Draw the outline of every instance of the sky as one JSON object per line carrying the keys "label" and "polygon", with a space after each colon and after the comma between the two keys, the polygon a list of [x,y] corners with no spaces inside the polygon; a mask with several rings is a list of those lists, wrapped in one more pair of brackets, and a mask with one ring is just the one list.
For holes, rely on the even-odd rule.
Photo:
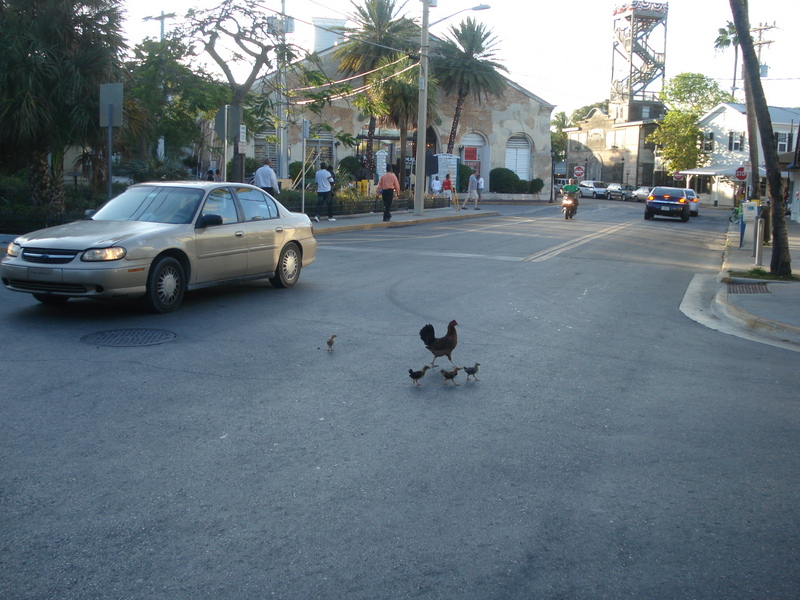
{"label": "sky", "polygon": [[[613,10],[625,1],[579,0],[529,3],[525,0],[483,0],[492,7],[488,10],[462,12],[448,19],[450,15],[476,4],[463,0],[438,0],[438,6],[430,9],[430,22],[446,19],[430,29],[433,35],[444,36],[450,27],[471,15],[490,28],[498,40],[496,57],[508,70],[509,78],[547,102],[556,105],[554,113],[564,111],[569,116],[573,110],[609,98],[612,58]],[[734,51],[716,52],[713,45],[719,29],[732,19],[728,0],[670,0],[666,41],[666,79],[685,72],[700,73],[714,79],[727,91],[733,85]],[[762,36],[773,43],[762,47],[762,62],[769,67],[768,76],[762,80],[768,103],[773,106],[800,107],[800,37],[796,30],[800,23],[800,3],[796,0],[750,0],[750,25],[776,25]],[[314,28],[310,24],[313,18],[343,19],[353,12],[351,0],[284,0],[287,14],[296,18],[296,32],[287,36],[290,42],[313,50]],[[131,46],[148,37],[160,36],[160,21],[143,21],[144,17],[161,15],[158,3],[136,0],[125,0],[127,39]],[[219,3],[212,0],[171,0],[166,11],[182,16],[190,8],[210,8]],[[421,22],[422,6],[421,0],[408,0],[403,7],[404,14]],[[281,0],[265,0],[263,4],[280,11]],[[178,19],[165,21],[168,30]]]}

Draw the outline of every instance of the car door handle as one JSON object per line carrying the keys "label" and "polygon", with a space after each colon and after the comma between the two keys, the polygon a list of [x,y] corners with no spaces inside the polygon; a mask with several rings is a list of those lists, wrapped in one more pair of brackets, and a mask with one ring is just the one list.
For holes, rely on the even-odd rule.
{"label": "car door handle", "polygon": [[281,226],[275,228],[276,233],[282,233],[284,231],[283,227],[279,227]]}
{"label": "car door handle", "polygon": [[235,236],[238,237],[244,237],[245,233],[242,231],[237,231],[236,233],[235,231]]}

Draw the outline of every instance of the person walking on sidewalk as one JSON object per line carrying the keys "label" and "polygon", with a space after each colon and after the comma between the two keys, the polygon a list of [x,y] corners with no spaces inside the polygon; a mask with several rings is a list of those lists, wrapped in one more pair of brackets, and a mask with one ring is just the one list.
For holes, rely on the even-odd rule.
{"label": "person walking on sidewalk", "polygon": [[277,176],[271,166],[271,162],[269,158],[265,158],[264,163],[260,168],[255,171],[254,184],[264,190],[273,197],[277,197],[278,191],[278,187]]}
{"label": "person walking on sidewalk", "polygon": [[[442,187],[445,197],[447,200],[448,206],[450,205],[453,199],[453,193],[452,182],[450,178],[450,174],[449,173],[445,175],[445,179],[442,183]],[[460,205],[456,199],[454,205],[457,212],[460,211]]]}
{"label": "person walking on sidewalk", "polygon": [[326,163],[322,162],[320,165],[320,169],[316,172],[315,177],[317,188],[318,199],[316,211],[313,220],[319,222],[319,217],[323,204],[327,203],[328,211],[328,221],[334,221],[337,219],[333,218],[332,195],[332,188],[333,176],[327,169]]}
{"label": "person walking on sidewalk", "polygon": [[478,211],[478,180],[474,169],[469,178],[468,183],[468,194],[464,202],[462,208],[466,209],[467,204],[470,200],[474,200],[474,209]]}
{"label": "person walking on sidewalk", "polygon": [[387,165],[387,170],[380,178],[377,185],[377,191],[382,197],[384,205],[384,210],[383,221],[388,222],[391,218],[391,208],[394,194],[397,193],[399,196],[400,190],[399,181],[392,171],[392,165]]}
{"label": "person walking on sidewalk", "polygon": [[482,194],[484,189],[485,181],[484,183],[484,178],[482,176],[478,176],[477,189],[478,201],[481,202],[482,200]]}

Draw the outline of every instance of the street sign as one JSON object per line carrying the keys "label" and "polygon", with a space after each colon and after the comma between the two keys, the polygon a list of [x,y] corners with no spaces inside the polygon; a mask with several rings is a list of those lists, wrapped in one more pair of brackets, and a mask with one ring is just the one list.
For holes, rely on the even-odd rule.
{"label": "street sign", "polygon": [[738,180],[743,181],[747,179],[747,173],[744,167],[740,167],[735,171],[735,175]]}
{"label": "street sign", "polygon": [[673,179],[677,181],[679,181],[683,180],[684,176],[683,174],[679,172],[675,172],[673,175]]}
{"label": "street sign", "polygon": [[584,168],[581,166],[575,166],[574,169],[574,176],[577,177],[582,177],[584,174]]}

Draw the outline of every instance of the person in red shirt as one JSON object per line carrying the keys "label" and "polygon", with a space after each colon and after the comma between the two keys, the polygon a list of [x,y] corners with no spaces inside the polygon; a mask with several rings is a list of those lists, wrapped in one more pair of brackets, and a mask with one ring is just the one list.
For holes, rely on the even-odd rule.
{"label": "person in red shirt", "polygon": [[391,207],[393,199],[395,193],[399,195],[400,191],[399,181],[392,171],[392,166],[387,164],[387,170],[380,178],[377,185],[377,192],[382,196],[384,204],[384,212],[383,221],[388,222],[391,218]]}
{"label": "person in red shirt", "polygon": [[[449,205],[452,201],[452,190],[453,190],[449,172],[442,183],[442,187],[444,194],[447,199]],[[458,212],[460,208],[459,204],[456,200],[455,207]]]}

